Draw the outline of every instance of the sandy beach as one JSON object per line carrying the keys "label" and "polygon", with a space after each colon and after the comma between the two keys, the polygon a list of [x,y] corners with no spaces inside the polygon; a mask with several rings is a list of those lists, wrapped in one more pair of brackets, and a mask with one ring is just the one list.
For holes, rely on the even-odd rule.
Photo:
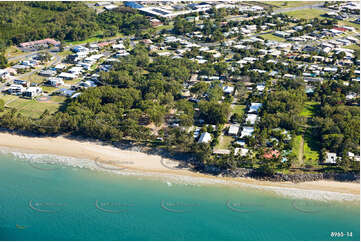
{"label": "sandy beach", "polygon": [[290,191],[300,189],[307,192],[314,193],[318,191],[322,191],[328,193],[332,192],[347,195],[351,195],[359,197],[360,191],[360,184],[356,183],[347,182],[325,181],[307,182],[295,184],[290,182],[273,182],[263,181],[247,178],[227,178],[201,174],[182,169],[170,169],[177,166],[177,161],[165,159],[158,155],[151,155],[137,151],[127,150],[122,150],[108,145],[104,145],[95,142],[81,141],[70,139],[63,137],[29,137],[16,135],[4,132],[0,132],[0,147],[37,154],[48,154],[78,158],[92,160],[98,167],[112,167],[123,168],[129,171],[147,172],[151,174],[166,174],[172,176],[187,176],[195,178],[209,178],[219,182],[228,183],[240,182],[249,186],[260,186],[266,189],[282,192],[286,190]]}

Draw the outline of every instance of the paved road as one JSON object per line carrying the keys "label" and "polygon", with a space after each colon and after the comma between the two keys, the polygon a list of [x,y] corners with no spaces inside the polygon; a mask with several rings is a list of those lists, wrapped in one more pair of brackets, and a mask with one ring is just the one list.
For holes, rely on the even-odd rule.
{"label": "paved road", "polygon": [[39,53],[45,52],[49,52],[54,49],[45,49],[47,50],[42,50],[30,52],[25,52],[24,54],[13,57],[8,58],[8,61],[15,61],[20,60],[22,59],[31,57],[37,55]]}

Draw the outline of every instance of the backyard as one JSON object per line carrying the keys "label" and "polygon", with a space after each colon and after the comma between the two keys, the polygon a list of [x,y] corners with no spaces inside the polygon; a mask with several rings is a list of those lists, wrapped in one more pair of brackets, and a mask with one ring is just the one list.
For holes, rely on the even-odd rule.
{"label": "backyard", "polygon": [[213,148],[218,149],[228,149],[230,145],[234,139],[233,137],[224,135],[221,135],[219,138],[219,143]]}
{"label": "backyard", "polygon": [[233,115],[235,113],[240,114],[238,115],[243,116],[245,107],[245,105],[233,105],[232,108],[231,115]]}

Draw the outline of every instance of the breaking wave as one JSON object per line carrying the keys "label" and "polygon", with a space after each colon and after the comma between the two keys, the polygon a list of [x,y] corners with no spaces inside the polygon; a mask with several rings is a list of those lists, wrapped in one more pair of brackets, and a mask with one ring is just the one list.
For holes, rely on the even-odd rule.
{"label": "breaking wave", "polygon": [[[95,171],[105,172],[114,174],[152,178],[155,178],[162,181],[170,187],[174,184],[190,185],[194,186],[207,185],[231,185],[246,188],[270,191],[281,196],[296,199],[307,199],[325,201],[329,201],[352,202],[360,200],[360,196],[352,194],[336,192],[313,190],[308,190],[295,188],[250,184],[239,181],[235,181],[206,177],[171,174],[156,172],[137,171],[129,170],[123,170],[107,169],[98,165],[94,160],[75,158],[71,157],[47,154],[40,154],[28,153],[21,151],[15,151],[5,148],[6,149],[0,148],[0,154],[9,155],[14,159],[29,162],[34,168],[48,170],[54,169],[53,170],[67,167],[82,168],[89,169]],[[38,165],[50,165],[53,167],[47,168]]]}

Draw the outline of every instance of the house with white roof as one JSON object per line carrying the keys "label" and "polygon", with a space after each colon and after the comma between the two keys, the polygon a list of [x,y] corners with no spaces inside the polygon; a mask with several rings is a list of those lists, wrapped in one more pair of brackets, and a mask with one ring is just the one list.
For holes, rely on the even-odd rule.
{"label": "house with white roof", "polygon": [[56,70],[62,70],[67,66],[64,64],[60,63],[58,64],[54,67]]}
{"label": "house with white roof", "polygon": [[68,73],[75,74],[75,75],[79,75],[83,69],[83,68],[79,66],[75,66],[68,70]]}
{"label": "house with white roof", "polygon": [[198,143],[209,143],[212,139],[211,134],[207,132],[203,132],[205,133],[202,133],[198,141]]}
{"label": "house with white roof", "polygon": [[29,87],[23,92],[23,96],[26,97],[33,98],[38,96],[42,94],[42,88],[40,87]]}
{"label": "house with white roof", "polygon": [[246,123],[251,123],[249,124],[254,125],[258,119],[259,119],[257,114],[247,114],[246,121]]}
{"label": "house with white roof", "polygon": [[15,84],[11,84],[7,89],[6,91],[10,94],[16,95],[20,95],[21,94],[25,91],[25,87],[22,85]]}
{"label": "house with white roof", "polygon": [[237,136],[240,128],[240,125],[238,124],[233,124],[229,127],[228,134],[228,135],[235,136]]}
{"label": "house with white roof", "polygon": [[249,150],[250,149],[244,148],[235,148],[235,155],[246,156],[248,154]]}
{"label": "house with white roof", "polygon": [[232,86],[224,86],[223,88],[223,92],[227,94],[232,94],[234,91],[234,87]]}
{"label": "house with white roof", "polygon": [[263,84],[257,84],[256,88],[259,92],[263,92],[265,88],[265,85]]}
{"label": "house with white roof", "polygon": [[63,72],[57,77],[62,78],[66,80],[72,80],[77,78],[77,75],[70,73]]}
{"label": "house with white roof", "polygon": [[257,113],[260,108],[262,107],[262,103],[251,103],[251,105],[249,109],[248,113]]}
{"label": "house with white roof", "polygon": [[252,136],[253,132],[254,132],[254,128],[252,127],[247,126],[243,127],[240,138],[246,137],[248,136]]}
{"label": "house with white roof", "polygon": [[50,86],[57,87],[65,84],[64,83],[64,82],[62,78],[52,77],[47,80],[46,84]]}
{"label": "house with white roof", "polygon": [[338,158],[336,153],[328,152],[326,152],[326,154],[325,163],[330,164],[336,164],[337,158]]}

